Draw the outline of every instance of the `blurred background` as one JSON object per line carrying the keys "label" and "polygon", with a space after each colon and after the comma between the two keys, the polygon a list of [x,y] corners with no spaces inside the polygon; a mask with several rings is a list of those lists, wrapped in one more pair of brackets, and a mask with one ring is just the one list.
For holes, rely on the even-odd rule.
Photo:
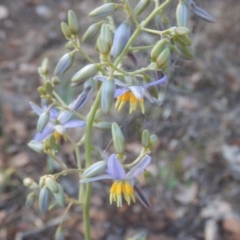
{"label": "blurred background", "polygon": [[[146,116],[137,112],[132,115],[127,114],[128,108],[116,117],[116,110],[112,111],[105,119],[114,119],[121,124],[127,140],[126,151],[130,159],[138,154],[141,148],[140,137],[141,131],[146,128],[159,137],[149,170],[156,178],[149,183],[144,179],[138,180],[153,205],[152,211],[148,211],[138,203],[130,206],[124,205],[121,209],[108,204],[109,181],[94,183],[91,205],[92,240],[125,240],[140,232],[146,232],[149,240],[240,240],[240,189],[239,185],[240,177],[240,56],[240,2],[232,0],[195,1],[204,9],[216,18],[216,23],[207,23],[198,19],[192,19],[194,61],[178,60],[174,66],[174,74],[166,89],[160,89],[161,106],[147,107]],[[34,135],[37,118],[30,112],[29,101],[40,104],[37,88],[42,82],[36,71],[44,58],[49,58],[53,69],[61,56],[68,51],[64,47],[66,42],[60,28],[60,21],[66,21],[67,10],[73,9],[77,14],[81,28],[80,36],[93,21],[87,14],[102,3],[98,0],[22,0],[16,1],[0,0],[0,160],[0,240],[51,240],[64,212],[62,207],[44,214],[40,213],[36,202],[32,208],[25,208],[25,200],[29,191],[22,183],[24,178],[31,177],[37,182],[43,174],[59,171],[56,165],[49,165],[45,155],[34,152],[26,146]],[[71,210],[70,216],[64,223],[66,239],[73,240],[83,240],[83,229],[81,209],[76,207]],[[58,91],[66,102],[70,102],[73,97],[81,92],[81,87],[73,88],[68,87],[71,76],[87,62],[80,56],[76,60],[72,69],[62,77]],[[111,136],[99,130],[94,136],[94,144],[101,150],[106,150],[107,154],[113,152],[112,146],[108,147]],[[60,182],[67,193],[73,197],[77,196],[78,186],[77,175],[61,178]],[[63,143],[61,157],[69,167],[74,168],[76,164],[72,149],[68,143]],[[98,60],[93,41],[82,45],[87,53],[94,59]],[[152,36],[143,34],[139,41],[150,43]],[[148,59],[142,54],[139,63],[143,65]],[[173,16],[176,3],[168,10]],[[74,131],[76,139],[82,133]],[[91,103],[82,110],[87,112]]]}

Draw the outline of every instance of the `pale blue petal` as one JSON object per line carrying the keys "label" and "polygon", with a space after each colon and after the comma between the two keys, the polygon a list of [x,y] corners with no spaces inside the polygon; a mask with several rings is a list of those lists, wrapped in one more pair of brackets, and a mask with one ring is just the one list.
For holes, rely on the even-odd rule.
{"label": "pale blue petal", "polygon": [[108,166],[107,173],[113,178],[111,179],[117,180],[121,180],[125,179],[125,171],[123,167],[120,163],[115,154],[113,154],[109,157],[108,162]]}
{"label": "pale blue petal", "polygon": [[119,80],[114,78],[115,84],[122,87],[127,87],[128,85],[127,84],[122,82],[122,81]]}
{"label": "pale blue petal", "polygon": [[55,120],[58,114],[58,112],[55,108],[51,108],[50,111],[50,118],[51,120]]}
{"label": "pale blue petal", "polygon": [[107,80],[107,77],[103,76],[96,76],[92,79],[97,80],[103,82]]}
{"label": "pale blue petal", "polygon": [[54,126],[52,124],[48,124],[41,133],[36,133],[33,140],[40,142],[41,142],[45,139],[49,137],[53,132],[54,130]]}
{"label": "pale blue petal", "polygon": [[33,102],[29,102],[30,106],[35,113],[39,116],[44,112],[44,110],[38,106]]}
{"label": "pale blue petal", "polygon": [[67,122],[68,123],[63,124],[64,128],[71,128],[84,127],[86,125],[84,121],[78,120],[71,120]]}
{"label": "pale blue petal", "polygon": [[161,85],[165,84],[167,82],[168,78],[169,77],[165,76],[160,79],[150,83],[144,85],[144,88],[147,88],[152,86]]}
{"label": "pale blue petal", "polygon": [[144,95],[149,101],[153,103],[154,101],[154,100],[150,93],[147,89],[146,90],[145,88]]}
{"label": "pale blue petal", "polygon": [[105,179],[111,179],[113,178],[109,175],[107,174],[103,174],[105,175],[102,175],[94,177],[82,179],[81,178],[80,183],[86,183],[90,182],[97,181]]}
{"label": "pale blue petal", "polygon": [[118,88],[120,89],[116,89],[114,94],[114,98],[116,98],[122,95],[128,91],[130,89],[126,88]]}
{"label": "pale blue petal", "polygon": [[144,91],[145,91],[144,87],[140,86],[130,86],[129,88],[133,94],[137,99],[143,99],[144,95]]}
{"label": "pale blue petal", "polygon": [[132,179],[136,177],[144,171],[151,161],[151,157],[149,155],[145,155],[147,156],[144,156],[142,160],[135,166],[126,174],[126,179]]}
{"label": "pale blue petal", "polygon": [[58,121],[62,124],[64,124],[69,121],[73,114],[72,112],[65,110],[64,110],[60,112],[57,118]]}

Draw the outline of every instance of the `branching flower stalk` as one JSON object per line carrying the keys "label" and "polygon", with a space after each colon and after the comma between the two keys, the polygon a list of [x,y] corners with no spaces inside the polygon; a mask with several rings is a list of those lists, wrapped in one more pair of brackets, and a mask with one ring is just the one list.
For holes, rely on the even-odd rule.
{"label": "branching flower stalk", "polygon": [[[41,99],[41,108],[31,101],[30,106],[39,118],[37,124],[37,132],[31,142],[27,145],[35,151],[46,154],[54,160],[63,170],[52,175],[47,174],[41,177],[38,184],[34,180],[27,178],[23,182],[31,191],[27,197],[26,204],[31,207],[38,194],[39,206],[41,212],[49,211],[58,206],[63,207],[69,202],[62,219],[73,205],[78,205],[82,206],[85,240],[91,240],[91,228],[89,212],[92,189],[91,182],[108,179],[113,182],[109,192],[110,204],[115,203],[120,208],[125,202],[129,205],[139,200],[146,209],[151,209],[150,201],[138,186],[136,180],[145,170],[152,161],[151,154],[157,142],[157,135],[151,134],[146,128],[142,133],[142,148],[138,156],[129,163],[125,163],[126,156],[124,135],[120,126],[113,121],[107,122],[101,120],[102,115],[110,113],[114,100],[116,110],[121,112],[127,102],[129,105],[129,114],[134,114],[140,107],[142,114],[146,114],[145,107],[145,99],[152,104],[158,104],[158,89],[167,84],[172,68],[172,58],[176,56],[192,60],[193,54],[191,47],[190,31],[188,27],[190,13],[211,23],[215,19],[191,0],[179,0],[176,9],[176,18],[177,26],[159,29],[162,24],[159,19],[165,18],[165,22],[168,20],[164,11],[173,0],[167,0],[160,4],[158,0],[140,0],[133,9],[129,0],[123,0],[119,3],[104,0],[102,5],[90,12],[89,16],[98,21],[91,25],[80,40],[78,35],[79,31],[79,23],[76,15],[71,9],[68,13],[68,23],[61,22],[61,29],[68,42],[65,47],[70,51],[61,57],[52,75],[49,66],[49,60],[45,58],[38,70],[44,82],[38,89]],[[76,72],[71,79],[71,86],[81,86],[81,91],[75,99],[68,104],[58,95],[56,87],[61,80],[62,75],[70,69],[78,52],[89,63]],[[97,161],[93,161],[93,151],[98,152],[92,145],[92,140],[95,128],[105,130],[111,130],[112,139],[106,147],[112,144],[114,151],[107,157],[103,157]],[[74,199],[68,196],[58,181],[62,176],[75,173],[79,175],[79,199]],[[63,141],[70,143],[74,151],[77,168],[71,170],[59,155]],[[85,42],[95,38],[97,35],[96,48],[99,54],[99,62],[95,62],[84,49]],[[149,45],[133,45],[142,32],[152,34],[159,39]],[[150,63],[146,66],[139,68],[135,52],[144,51],[149,55]],[[98,92],[86,117],[80,112],[94,90]],[[126,15],[126,19],[117,27],[114,21],[114,11],[123,11]],[[83,128],[86,132],[76,140],[67,131],[71,128]],[[64,239],[63,220],[55,234],[55,240]],[[152,1],[155,7],[143,21],[139,21],[141,13],[147,10]],[[127,57],[133,62],[134,68],[129,72],[124,64]],[[149,25],[153,20],[157,21],[158,27],[152,29]],[[80,153],[80,146],[84,146],[84,158]],[[152,72],[158,73],[159,79],[153,76]]]}

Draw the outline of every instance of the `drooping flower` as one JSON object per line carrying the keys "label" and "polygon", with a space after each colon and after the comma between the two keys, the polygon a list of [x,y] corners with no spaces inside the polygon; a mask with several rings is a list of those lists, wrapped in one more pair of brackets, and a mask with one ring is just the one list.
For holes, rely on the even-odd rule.
{"label": "drooping flower", "polygon": [[[66,130],[67,129],[72,128],[83,127],[85,126],[85,122],[81,120],[71,120],[71,119],[73,115],[72,111],[66,110],[65,110],[58,112],[58,110],[54,108],[49,109],[50,114],[50,118],[46,126],[41,133],[36,133],[33,140],[40,142],[41,142],[52,135],[53,134],[56,140],[59,140],[60,136],[64,134]],[[68,107],[71,110],[75,111],[81,108],[85,103],[92,89],[88,88],[83,93],[79,95],[77,99],[70,103]],[[30,101],[30,105],[33,111],[39,116],[45,111],[46,111],[48,107],[46,105],[42,108],[38,107],[35,103],[31,102]]]}
{"label": "drooping flower", "polygon": [[[148,90],[149,87],[158,85],[162,85],[166,83],[169,77],[165,76],[160,79],[142,86],[138,86],[136,85],[130,86],[125,83],[124,83],[117,79],[115,79],[115,84],[121,87],[115,90],[115,92],[114,97],[118,99],[117,100],[115,104],[115,107],[119,112],[128,101],[130,105],[129,113],[131,113],[134,111],[136,111],[139,105],[143,114],[145,113],[144,98],[145,96],[150,102],[154,103],[154,98],[153,98]],[[97,76],[93,79],[98,80],[104,82],[107,78],[103,76]]]}
{"label": "drooping flower", "polygon": [[96,181],[104,179],[110,179],[114,181],[110,189],[110,198],[109,196],[110,203],[115,202],[117,203],[117,207],[122,207],[122,195],[127,202],[129,206],[131,202],[135,202],[135,194],[139,200],[143,203],[145,207],[150,208],[150,205],[147,199],[144,195],[134,184],[134,180],[137,176],[141,174],[151,161],[151,157],[148,155],[144,156],[139,163],[134,166],[130,171],[126,173],[123,167],[114,153],[108,159],[106,173],[98,176],[87,178],[80,180],[80,183],[84,183]]}

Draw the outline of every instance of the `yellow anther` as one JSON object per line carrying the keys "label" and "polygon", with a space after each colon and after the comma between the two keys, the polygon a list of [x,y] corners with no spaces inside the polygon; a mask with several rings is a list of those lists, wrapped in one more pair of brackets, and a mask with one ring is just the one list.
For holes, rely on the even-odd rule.
{"label": "yellow anther", "polygon": [[58,142],[61,136],[57,131],[54,131],[54,134],[53,134],[56,141],[57,142]]}

